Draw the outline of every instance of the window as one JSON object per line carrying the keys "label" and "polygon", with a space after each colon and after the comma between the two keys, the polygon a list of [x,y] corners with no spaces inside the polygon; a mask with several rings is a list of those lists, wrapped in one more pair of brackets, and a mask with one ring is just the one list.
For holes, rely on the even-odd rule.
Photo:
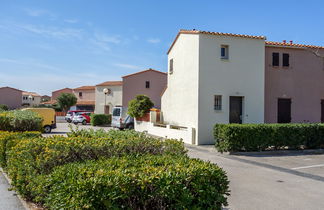
{"label": "window", "polygon": [[214,110],[222,110],[222,96],[220,95],[215,95],[214,98]]}
{"label": "window", "polygon": [[279,53],[274,52],[273,54],[272,52],[272,66],[279,66]]}
{"label": "window", "polygon": [[145,83],[145,87],[148,88],[150,88],[150,81],[146,81]]}
{"label": "window", "polygon": [[170,59],[169,64],[169,73],[172,74],[173,72],[173,59]]}
{"label": "window", "polygon": [[227,45],[221,45],[221,59],[228,59],[229,57],[229,46]]}
{"label": "window", "polygon": [[79,97],[82,97],[82,92],[79,92]]}
{"label": "window", "polygon": [[283,66],[285,67],[289,67],[289,54],[287,53],[283,53]]}

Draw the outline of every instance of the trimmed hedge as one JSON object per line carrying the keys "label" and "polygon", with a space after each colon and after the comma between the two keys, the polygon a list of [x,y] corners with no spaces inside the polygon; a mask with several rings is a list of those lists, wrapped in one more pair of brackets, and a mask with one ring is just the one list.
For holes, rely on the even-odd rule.
{"label": "trimmed hedge", "polygon": [[21,111],[23,110],[16,110],[12,111],[8,111],[2,112],[0,114],[0,130],[7,131],[41,131],[42,129],[42,125],[43,119],[37,113],[27,110]]}
{"label": "trimmed hedge", "polygon": [[139,157],[129,156],[98,161],[90,161],[80,164],[76,163],[65,165],[54,170],[47,179],[49,183],[47,185],[50,190],[45,202],[46,206],[52,209],[63,209],[67,207],[70,209],[181,209],[221,209],[222,205],[227,205],[227,200],[226,196],[229,193],[228,182],[225,172],[215,165],[210,163],[195,159],[190,159],[185,157],[179,158],[171,156],[158,156],[146,155]]}
{"label": "trimmed hedge", "polygon": [[[26,138],[16,137],[7,142],[7,146],[1,147],[6,155],[4,168],[12,180],[12,185],[18,193],[27,199],[51,209],[119,209],[123,208],[130,209],[218,209],[227,204],[227,197],[229,193],[229,182],[224,171],[216,165],[198,160],[188,158],[184,144],[176,140],[161,140],[133,131],[91,131],[79,130],[71,134],[72,138],[60,136],[45,138],[26,133]],[[6,132],[3,138],[10,134]],[[10,147],[8,142],[14,142]]]}
{"label": "trimmed hedge", "polygon": [[221,152],[229,151],[233,152],[238,151],[260,151],[270,149],[309,149],[324,148],[324,124],[216,124],[214,128],[214,136],[216,140],[216,149]]}
{"label": "trimmed hedge", "polygon": [[82,138],[50,137],[48,138],[41,138],[22,141],[7,153],[8,157],[7,171],[12,179],[13,184],[16,188],[18,192],[27,198],[35,200],[38,202],[42,200],[46,191],[43,184],[38,185],[41,179],[38,175],[43,175],[50,174],[55,167],[69,163],[76,162],[80,162],[88,160],[98,160],[103,158],[118,157],[128,155],[139,155],[148,154],[157,155],[166,154],[176,156],[185,155],[186,151],[182,142],[174,140],[166,140],[164,141],[152,138],[145,138],[141,137],[130,139],[97,138]]}
{"label": "trimmed hedge", "polygon": [[91,124],[92,126],[105,125],[111,124],[111,121],[112,117],[109,113],[109,115],[103,114],[91,114]]}
{"label": "trimmed hedge", "polygon": [[42,133],[33,131],[34,132],[16,132],[0,131],[0,166],[2,167],[6,167],[7,163],[7,151],[10,151],[13,146],[14,146],[22,140],[28,138],[36,138],[41,137],[41,134]]}
{"label": "trimmed hedge", "polygon": [[1,111],[5,111],[9,110],[9,107],[8,106],[4,104],[0,104],[0,113]]}

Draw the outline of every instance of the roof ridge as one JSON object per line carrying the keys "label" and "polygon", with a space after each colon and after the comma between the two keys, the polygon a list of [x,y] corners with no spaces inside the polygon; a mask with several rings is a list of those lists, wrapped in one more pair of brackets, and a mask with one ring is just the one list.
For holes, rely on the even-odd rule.
{"label": "roof ridge", "polygon": [[313,48],[324,49],[324,46],[309,45],[305,44],[291,43],[284,42],[270,41],[266,41],[266,43],[265,41],[266,45],[274,45],[281,46],[294,47],[309,48]]}

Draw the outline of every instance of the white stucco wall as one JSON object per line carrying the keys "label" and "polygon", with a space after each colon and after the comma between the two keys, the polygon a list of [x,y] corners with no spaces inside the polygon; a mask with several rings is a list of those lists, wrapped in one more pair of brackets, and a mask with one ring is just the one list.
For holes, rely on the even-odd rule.
{"label": "white stucco wall", "polygon": [[[197,133],[200,144],[214,144],[213,131],[213,126],[217,123],[229,123],[229,96],[243,96],[243,123],[264,123],[264,98],[265,46],[264,40],[260,39],[252,39],[227,36],[219,36],[200,34],[199,45],[199,122]],[[222,111],[214,111],[214,95],[222,95]],[[229,45],[229,59],[225,60],[221,59],[221,45]]]}
{"label": "white stucco wall", "polygon": [[175,125],[190,127],[196,129],[198,125],[198,71],[199,35],[195,35],[181,34],[168,56],[168,62],[173,58],[173,74],[168,74],[168,86],[161,99],[161,107],[163,114],[164,123],[169,123]]}
{"label": "white stucco wall", "polygon": [[106,99],[106,105],[109,105],[109,111],[111,115],[112,111],[112,110],[114,106],[121,106],[122,104],[122,86],[96,86],[95,95],[95,113],[98,114],[104,114],[105,108],[105,95],[103,91],[104,88],[110,89],[112,91],[111,94],[107,94]]}

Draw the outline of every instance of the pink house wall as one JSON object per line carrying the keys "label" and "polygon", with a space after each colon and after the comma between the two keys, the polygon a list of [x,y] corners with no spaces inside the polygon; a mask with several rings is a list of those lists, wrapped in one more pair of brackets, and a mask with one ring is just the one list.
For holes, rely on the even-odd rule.
{"label": "pink house wall", "polygon": [[[73,92],[74,94],[77,98],[79,102],[84,101],[95,101],[95,90],[94,88],[90,90],[78,90],[74,89]],[[79,92],[82,92],[82,97],[79,96]]]}
{"label": "pink house wall", "polygon": [[[321,122],[321,102],[324,98],[324,59],[316,56],[308,50],[302,49],[283,47],[273,47],[267,46],[265,52],[265,99],[265,123],[277,123],[277,114],[278,98],[290,98],[292,102],[291,105],[291,122]],[[272,53],[276,52],[280,53],[280,62],[279,67],[272,67]],[[289,53],[290,67],[282,67],[282,53]],[[324,56],[324,49],[319,52]]]}
{"label": "pink house wall", "polygon": [[22,101],[22,91],[20,91],[20,90],[8,87],[2,87],[4,88],[0,88],[0,104],[4,104],[8,106],[11,109],[15,109],[21,107]]}
{"label": "pink house wall", "polygon": [[59,95],[63,93],[72,93],[72,89],[68,88],[65,88],[60,90],[54,91],[52,93],[52,98],[50,99],[55,100],[56,100]]}
{"label": "pink house wall", "polygon": [[[128,102],[133,99],[134,99],[136,95],[141,94],[147,95],[153,101],[154,105],[157,109],[161,107],[161,94],[162,92],[165,88],[167,84],[167,74],[163,72],[158,72],[154,70],[148,70],[142,72],[136,73],[132,75],[124,76],[123,79],[123,94],[122,103],[123,107],[128,107]],[[150,88],[146,88],[146,81],[150,81]]]}

